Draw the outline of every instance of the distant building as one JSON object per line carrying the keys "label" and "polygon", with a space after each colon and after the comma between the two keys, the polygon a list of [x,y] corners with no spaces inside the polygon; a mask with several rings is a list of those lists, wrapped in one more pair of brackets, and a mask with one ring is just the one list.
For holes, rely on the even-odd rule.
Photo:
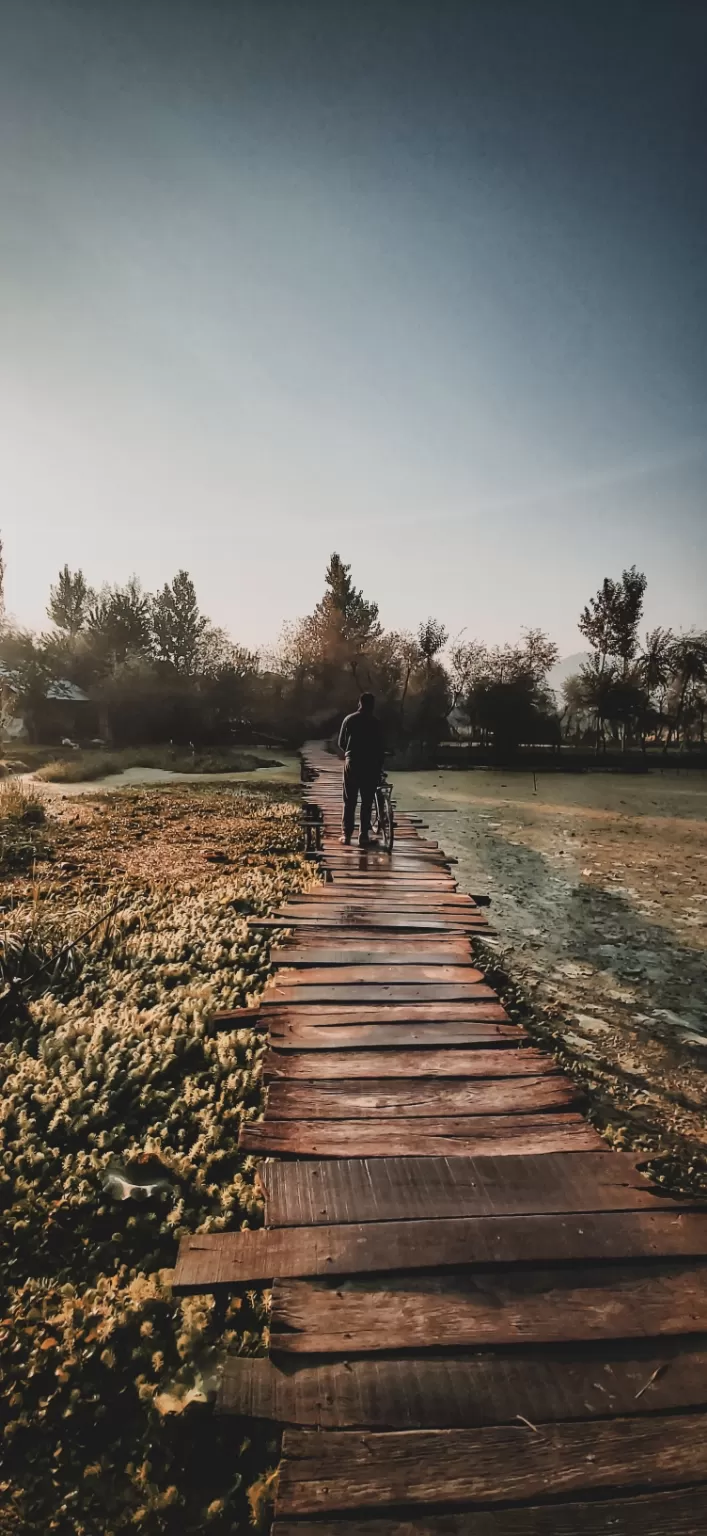
{"label": "distant building", "polygon": [[48,683],[44,693],[30,704],[20,700],[17,674],[0,662],[0,736],[7,740],[38,742],[50,744],[59,744],[64,737],[79,741],[95,736],[98,728],[97,710],[87,693],[77,685],[65,679],[57,679]]}

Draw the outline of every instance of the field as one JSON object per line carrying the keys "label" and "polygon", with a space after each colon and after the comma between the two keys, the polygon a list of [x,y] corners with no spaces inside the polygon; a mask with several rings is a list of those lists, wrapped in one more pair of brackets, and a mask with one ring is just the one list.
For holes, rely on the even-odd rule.
{"label": "field", "polygon": [[310,883],[312,872],[301,856],[296,798],[286,789],[217,788],[209,785],[49,800],[43,825],[32,808],[25,832],[36,838],[36,861],[5,874],[3,893],[0,1077],[0,1247],[3,1294],[0,1328],[6,1458],[0,1478],[0,1532],[106,1536],[127,1530],[171,1535],[246,1529],[276,1450],[262,1430],[251,1440],[244,1424],[213,1422],[209,1400],[224,1351],[260,1351],[267,1317],[263,1296],[253,1293],[233,1301],[228,1318],[215,1320],[209,1299],[172,1300],[168,1282],[181,1232],[259,1224],[261,1213],[251,1160],[237,1154],[238,1126],[260,1106],[260,1037],[248,1027],[212,1037],[206,1022],[214,1010],[254,1000],[269,974],[267,946],[246,929],[247,914],[271,912],[288,892]]}
{"label": "field", "polygon": [[538,774],[535,794],[532,774],[480,770],[471,772],[397,773],[394,777],[399,806],[424,809],[432,834],[459,862],[457,874],[463,889],[488,892],[504,968],[532,1001],[536,1030],[544,1033],[589,1092],[589,1101],[601,1125],[618,1144],[657,1149],[691,1183],[702,1181],[707,1152],[707,774],[689,771],[634,776],[619,774]]}

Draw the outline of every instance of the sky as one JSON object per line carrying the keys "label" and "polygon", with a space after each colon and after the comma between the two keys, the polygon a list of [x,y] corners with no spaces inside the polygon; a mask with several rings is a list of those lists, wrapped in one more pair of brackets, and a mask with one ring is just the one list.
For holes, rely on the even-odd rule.
{"label": "sky", "polygon": [[707,625],[707,7],[698,0],[176,0],[0,0],[0,526],[5,546],[7,607],[20,624],[46,627],[47,588],[66,561],[96,585],[137,575],[152,590],[186,566],[205,611],[244,645],[266,645],[320,597],[328,554],[336,548],[388,626],[411,628],[432,613],[454,634],[502,643],[530,625],[548,629],[564,654],[583,648],[576,617],[603,578],[635,563],[648,574],[646,624]]}

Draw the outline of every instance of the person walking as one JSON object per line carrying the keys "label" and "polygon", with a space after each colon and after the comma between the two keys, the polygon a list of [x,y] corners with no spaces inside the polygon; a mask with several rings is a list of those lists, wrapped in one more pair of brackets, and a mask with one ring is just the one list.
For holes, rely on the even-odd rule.
{"label": "person walking", "polygon": [[375,699],[371,693],[362,693],[357,710],[344,719],[339,736],[338,745],[345,758],[343,776],[343,818],[341,843],[350,845],[354,829],[357,803],[360,794],[361,804],[359,847],[368,847],[372,809],[375,792],[379,784],[384,762],[384,743],[381,725],[375,714]]}

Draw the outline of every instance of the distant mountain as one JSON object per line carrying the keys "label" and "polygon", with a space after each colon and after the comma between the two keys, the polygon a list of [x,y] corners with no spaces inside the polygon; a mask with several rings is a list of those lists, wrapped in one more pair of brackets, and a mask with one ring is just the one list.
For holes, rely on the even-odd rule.
{"label": "distant mountain", "polygon": [[578,672],[582,664],[589,659],[589,652],[576,653],[557,662],[548,675],[548,685],[555,693],[558,706],[562,707],[564,703],[562,692],[562,686],[568,677]]}

